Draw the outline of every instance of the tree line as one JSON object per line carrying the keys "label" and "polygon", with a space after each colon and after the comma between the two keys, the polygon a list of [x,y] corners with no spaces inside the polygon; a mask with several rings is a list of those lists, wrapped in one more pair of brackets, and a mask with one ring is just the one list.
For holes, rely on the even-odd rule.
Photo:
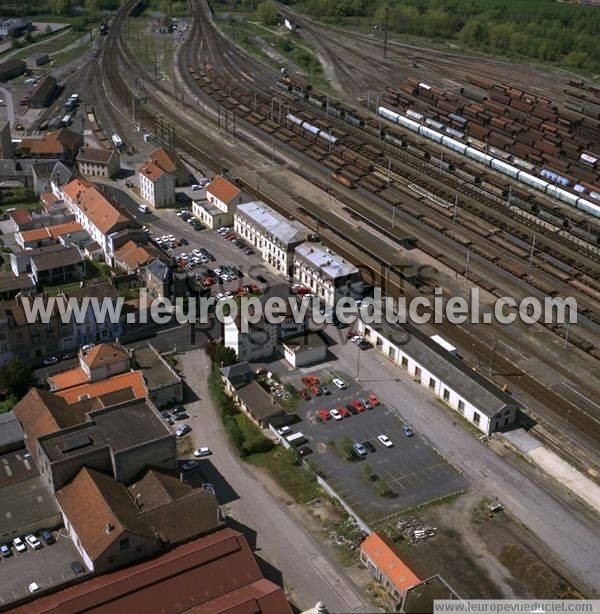
{"label": "tree line", "polygon": [[507,0],[496,2],[481,0],[307,0],[302,4],[309,15],[342,24],[356,18],[366,18],[373,25],[383,27],[386,11],[389,31],[433,39],[462,41],[468,48],[513,56],[523,56],[591,71],[600,71],[600,8],[592,6],[572,5],[556,3],[551,0]]}

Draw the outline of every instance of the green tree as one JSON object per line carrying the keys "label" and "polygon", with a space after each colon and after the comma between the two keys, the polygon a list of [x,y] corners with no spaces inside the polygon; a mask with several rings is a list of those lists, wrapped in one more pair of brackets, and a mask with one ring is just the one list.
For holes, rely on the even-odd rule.
{"label": "green tree", "polygon": [[268,1],[264,1],[257,5],[256,14],[257,19],[266,25],[276,25],[279,21],[279,17],[276,6],[272,2]]}
{"label": "green tree", "polygon": [[0,369],[0,386],[4,391],[19,397],[23,396],[27,392],[31,386],[31,382],[33,374],[31,368],[19,359],[14,359]]}
{"label": "green tree", "polygon": [[10,395],[2,401],[0,401],[0,414],[5,413],[11,411],[17,402],[17,397],[13,395]]}
{"label": "green tree", "polygon": [[67,15],[71,14],[72,10],[72,0],[49,0],[50,9],[53,14],[62,15]]}

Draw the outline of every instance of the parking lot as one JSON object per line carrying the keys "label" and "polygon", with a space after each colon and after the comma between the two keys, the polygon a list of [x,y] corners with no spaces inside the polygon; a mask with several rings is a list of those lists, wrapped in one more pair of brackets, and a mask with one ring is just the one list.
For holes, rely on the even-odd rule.
{"label": "parking lot", "polygon": [[41,590],[68,580],[72,579],[75,575],[71,568],[71,563],[76,561],[83,565],[80,557],[72,541],[66,533],[65,529],[53,532],[56,541],[54,544],[48,545],[42,542],[42,548],[35,550],[28,546],[26,552],[18,553],[11,543],[12,556],[0,559],[0,576],[2,580],[0,584],[0,607],[18,598],[28,594],[28,586],[33,582],[37,583]]}
{"label": "parking lot", "polygon": [[[303,420],[291,427],[294,433],[303,432],[313,453],[304,457],[314,463],[330,485],[356,512],[367,524],[414,506],[446,496],[464,489],[467,483],[460,473],[431,447],[417,433],[409,437],[402,431],[403,421],[397,414],[380,405],[358,412],[345,411],[349,415],[338,420],[331,417],[325,420],[319,415],[321,411],[345,407],[355,400],[368,399],[370,391],[352,380],[347,374],[321,370],[314,373],[331,393],[316,396],[310,392],[310,400],[302,400],[296,411]],[[374,451],[367,451],[365,456],[356,455],[353,461],[346,460],[341,451],[347,441],[374,447]],[[378,476],[393,494],[384,498],[380,495],[373,481],[366,478],[367,473]],[[306,374],[295,371],[280,374],[282,381],[292,383],[299,389],[304,389],[299,377]],[[340,390],[330,382],[335,374],[339,376],[348,384],[346,389]],[[386,435],[394,445],[387,447],[377,439],[379,435]]]}

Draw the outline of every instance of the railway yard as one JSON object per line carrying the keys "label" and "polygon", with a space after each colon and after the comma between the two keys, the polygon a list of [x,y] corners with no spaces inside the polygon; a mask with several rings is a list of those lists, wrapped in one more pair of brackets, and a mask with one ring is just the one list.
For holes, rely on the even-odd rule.
{"label": "railway yard", "polygon": [[[439,333],[455,347],[467,365],[514,397],[523,407],[518,424],[597,485],[600,481],[600,86],[565,72],[474,55],[466,55],[390,40],[384,43],[380,35],[323,25],[278,2],[278,12],[301,26],[296,33],[314,48],[330,86],[321,90],[311,85],[310,74],[263,65],[222,33],[207,0],[190,0],[188,15],[172,38],[174,53],[151,63],[132,51],[131,23],[143,8],[142,0],[127,0],[115,11],[106,35],[98,38],[66,79],[59,97],[38,115],[32,128],[42,132],[72,94],[80,95],[83,131],[96,146],[116,149],[135,160],[148,149],[145,134],[175,149],[188,166],[200,175],[223,174],[254,199],[261,200],[287,219],[301,221],[328,247],[360,269],[364,280],[380,287],[386,297],[430,297],[441,286],[443,298],[467,297],[475,287],[479,291],[481,311],[488,315],[501,297],[552,299],[562,308],[569,296],[577,302],[577,323],[538,322],[530,325],[518,319],[508,326],[496,322],[453,324],[443,321],[422,326],[427,334]],[[311,425],[315,432],[325,432],[320,425]],[[122,147],[116,147],[115,135],[120,135]],[[322,402],[315,399],[311,411]]]}

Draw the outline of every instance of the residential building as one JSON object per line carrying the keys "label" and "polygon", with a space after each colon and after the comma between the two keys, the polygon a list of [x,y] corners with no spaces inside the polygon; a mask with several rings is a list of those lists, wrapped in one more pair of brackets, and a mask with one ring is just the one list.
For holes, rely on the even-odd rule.
{"label": "residential building", "polygon": [[137,272],[140,267],[146,266],[158,258],[163,257],[162,253],[150,244],[139,244],[134,241],[130,240],[122,246],[117,249],[114,256],[114,261],[115,265],[130,274]]}
{"label": "residential building", "polygon": [[272,396],[255,380],[245,385],[235,389],[232,394],[234,399],[242,411],[244,411],[256,424],[262,428],[266,427],[270,420],[284,413],[282,408]]}
{"label": "residential building", "polygon": [[175,205],[175,176],[162,170],[158,165],[148,161],[139,166],[138,173],[140,192],[140,196],[154,208],[161,208]]}
{"label": "residential building", "polygon": [[172,149],[165,147],[160,147],[151,152],[146,160],[153,163],[165,172],[175,176],[175,186],[184,186],[190,184],[190,173],[184,163],[176,152]]}
{"label": "residential building", "polygon": [[206,200],[194,200],[192,204],[192,213],[211,229],[218,228],[224,226],[230,226],[233,222],[233,216],[238,205],[245,201],[249,200],[237,186],[222,176],[216,176],[206,188]]}
{"label": "residential building", "polygon": [[279,273],[291,277],[293,272],[293,257],[296,246],[307,240],[312,233],[307,227],[295,220],[290,221],[260,201],[256,201],[238,205],[234,218],[234,228],[237,233],[261,252],[263,261]]}
{"label": "residential building", "polygon": [[59,245],[37,248],[28,252],[30,259],[30,267],[32,276],[36,283],[41,286],[49,284],[53,285],[61,283],[66,283],[81,279],[85,276],[85,264],[83,256],[80,250],[74,245],[67,246]]}
{"label": "residential building", "polygon": [[131,218],[125,209],[111,200],[102,192],[98,186],[85,180],[73,179],[62,190],[61,195],[70,211],[74,214],[76,219],[96,242],[102,247],[107,261],[113,264],[116,249],[121,245],[127,242],[127,237],[131,235],[136,236],[142,233],[140,224]]}
{"label": "residential building", "polygon": [[46,158],[57,159],[71,163],[75,160],[76,156],[83,144],[83,137],[79,134],[66,128],[61,129],[48,132],[41,138],[26,137],[22,139],[15,153],[17,157],[26,158]]}
{"label": "residential building", "polygon": [[25,73],[26,69],[26,65],[25,61],[15,58],[11,58],[1,63],[0,64],[0,82],[9,80],[13,78],[21,75]]}
{"label": "residential building", "polygon": [[58,160],[54,166],[50,178],[51,190],[58,199],[63,199],[63,188],[74,178],[73,171],[67,166]]}
{"label": "residential building", "polygon": [[273,287],[260,298],[264,312],[268,312],[266,302],[272,297],[278,297],[282,299],[286,307],[285,311],[281,312],[281,322],[269,322],[267,317],[256,323],[242,322],[240,314],[233,318],[226,318],[223,324],[223,344],[235,351],[240,361],[254,361],[272,356],[277,351],[278,347],[284,339],[297,336],[306,330],[306,321],[296,322],[289,301],[297,300],[290,292],[288,287],[282,284]]}
{"label": "residential building", "polygon": [[148,264],[145,269],[145,275],[144,280],[149,295],[154,298],[162,299],[167,298],[172,301],[177,297],[187,296],[186,276],[175,271],[167,264],[163,260],[156,259]]}
{"label": "residential building", "polygon": [[126,350],[121,346],[115,343],[101,343],[91,347],[80,349],[79,355],[80,367],[87,380],[92,382],[104,380],[112,376],[123,373],[129,370],[130,362],[129,356]]}
{"label": "residential building", "polygon": [[327,345],[317,332],[306,332],[300,335],[283,340],[281,344],[282,350],[284,357],[293,367],[298,368],[325,361],[327,354]]}
{"label": "residential building", "polygon": [[402,604],[407,591],[411,588],[420,584],[421,580],[401,559],[397,551],[391,541],[375,533],[371,533],[362,543],[360,547],[360,560],[377,581],[384,586],[399,608]]}
{"label": "residential building", "polygon": [[64,246],[74,244],[80,247],[85,243],[89,241],[89,235],[78,222],[72,221],[49,226],[25,230],[15,233],[15,241],[24,250],[37,248],[53,244],[60,244]]}
{"label": "residential building", "polygon": [[293,266],[293,281],[306,287],[324,303],[326,309],[332,309],[341,297],[352,297],[356,299],[362,299],[366,289],[358,269],[349,262],[322,244],[311,242],[305,242],[295,247]]}
{"label": "residential building", "polygon": [[226,390],[230,393],[239,388],[255,380],[255,374],[247,361],[242,361],[229,366],[223,367],[220,370]]}
{"label": "residential building", "polygon": [[[146,399],[134,399],[106,407],[85,412],[77,411],[72,419],[76,424],[37,438],[37,455],[41,475],[55,491],[63,487],[84,467],[92,467],[113,476],[118,482],[128,483],[149,466],[167,471],[175,471],[177,461],[175,436],[170,430],[154,406]],[[20,418],[16,406],[15,413]],[[24,430],[28,432],[21,420]]]}
{"label": "residential building", "polygon": [[44,52],[38,52],[40,53],[35,53],[30,56],[26,59],[26,64],[28,69],[33,69],[37,68],[46,64],[50,61],[49,54]]}
{"label": "residential building", "polygon": [[361,319],[357,319],[357,333],[363,335],[366,341],[377,348],[394,363],[406,369],[415,380],[486,435],[508,427],[514,423],[521,405],[508,394],[499,389],[496,385],[432,339],[410,324],[397,325],[389,324],[382,315],[380,324],[367,324]]}
{"label": "residential building", "polygon": [[14,152],[14,145],[12,142],[11,130],[11,126],[9,121],[0,121],[0,159],[12,159]]}
{"label": "residential building", "polygon": [[14,232],[24,231],[63,224],[69,223],[75,221],[75,216],[65,207],[58,206],[49,211],[43,208],[29,211],[18,209],[8,214]]}
{"label": "residential building", "polygon": [[17,608],[16,614],[34,614],[99,610],[129,611],[134,612],[153,610],[163,612],[201,611],[222,614],[237,612],[252,612],[256,614],[291,614],[291,608],[287,602],[282,588],[264,578],[244,536],[232,528],[226,527],[179,546],[168,552],[149,560],[89,580],[60,590]]}
{"label": "residential building", "polygon": [[120,170],[120,157],[118,151],[114,149],[109,149],[85,147],[80,150],[76,158],[78,171],[83,176],[108,179],[113,178]]}
{"label": "residential building", "polygon": [[131,350],[131,359],[132,367],[139,370],[143,377],[150,400],[160,409],[160,408],[183,402],[184,394],[183,380],[152,345],[148,343]]}
{"label": "residential building", "polygon": [[435,600],[440,600],[461,599],[458,595],[438,573],[430,578],[425,579],[419,584],[408,589],[405,596],[401,610],[407,614],[420,614],[435,611]]}
{"label": "residential building", "polygon": [[31,109],[40,109],[49,106],[59,92],[59,86],[57,80],[51,75],[44,75],[34,87],[32,92],[21,102]]}
{"label": "residential building", "polygon": [[23,292],[26,294],[33,293],[36,285],[30,274],[22,274],[15,277],[5,277],[0,280],[0,301],[8,301],[15,298],[19,294]]}
{"label": "residential building", "polygon": [[56,499],[63,515],[65,527],[77,548],[87,568],[96,573],[102,573],[157,554],[165,550],[219,529],[224,524],[214,492],[208,489],[195,489],[168,473],[154,469],[147,470],[141,478],[127,486],[107,474],[89,467],[83,467],[71,481],[56,492]]}

